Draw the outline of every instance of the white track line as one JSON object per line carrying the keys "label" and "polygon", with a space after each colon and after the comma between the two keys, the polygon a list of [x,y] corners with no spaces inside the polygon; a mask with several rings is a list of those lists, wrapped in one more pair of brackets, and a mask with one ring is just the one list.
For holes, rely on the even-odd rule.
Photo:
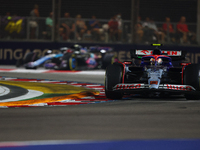
{"label": "white track line", "polygon": [[[15,69],[17,70],[12,70],[7,72],[14,72],[19,73],[17,72],[22,73],[42,73],[48,71],[46,70],[36,70],[32,69],[34,70],[30,69]],[[6,72],[5,70],[4,72]]]}
{"label": "white track line", "polygon": [[[47,71],[50,71],[46,69],[15,69],[13,70],[0,70],[0,72],[9,72],[24,73],[52,73]],[[55,72],[51,72],[54,73],[64,73],[77,74],[92,75],[105,75],[105,71],[103,70],[91,70],[87,71],[73,72],[56,72],[56,69]]]}
{"label": "white track line", "polygon": [[88,75],[86,74],[91,75],[105,75],[105,71],[81,71],[79,72],[74,73],[77,74],[85,74]]}
{"label": "white track line", "polygon": [[17,97],[4,100],[1,100],[0,103],[3,102],[20,101],[18,100],[21,100],[28,99],[40,96],[44,94],[44,93],[39,91],[33,90],[28,90],[28,93],[24,95]]}
{"label": "white track line", "polygon": [[7,95],[9,92],[10,94],[10,89],[4,86],[0,86],[0,96]]}

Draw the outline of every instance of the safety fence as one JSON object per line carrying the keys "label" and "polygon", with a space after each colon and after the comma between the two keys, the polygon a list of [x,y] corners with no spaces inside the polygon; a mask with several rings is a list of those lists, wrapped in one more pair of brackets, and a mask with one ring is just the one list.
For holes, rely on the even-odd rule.
{"label": "safety fence", "polygon": [[[5,16],[0,18],[1,19],[0,26],[0,40],[3,41],[48,41],[55,42],[53,41],[62,42],[71,42],[94,43],[119,43],[126,44],[133,43],[138,44],[161,43],[168,44],[191,45],[198,45],[196,38],[196,23],[187,23],[189,31],[186,36],[187,40],[184,40],[184,35],[177,30],[177,23],[153,22],[149,22],[141,21],[134,25],[134,27],[130,26],[132,25],[130,20],[115,20],[93,19],[71,18],[60,18],[53,29],[53,22],[52,18],[48,17],[41,17],[33,18],[29,17],[9,16]],[[132,34],[130,33],[135,33],[134,39],[132,39]]]}

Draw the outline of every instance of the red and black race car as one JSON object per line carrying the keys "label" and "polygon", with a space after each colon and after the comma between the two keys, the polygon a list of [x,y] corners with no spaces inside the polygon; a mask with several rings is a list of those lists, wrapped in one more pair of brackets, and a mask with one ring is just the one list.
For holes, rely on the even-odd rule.
{"label": "red and black race car", "polygon": [[160,44],[151,44],[157,47],[153,50],[130,50],[130,54],[132,59],[139,59],[141,62],[139,66],[135,65],[133,61],[118,62],[108,66],[106,70],[105,79],[105,93],[107,98],[116,99],[121,99],[124,94],[130,94],[135,93],[144,95],[155,94],[159,96],[178,94],[184,94],[187,100],[200,100],[200,64],[182,63],[178,66],[173,66],[172,61],[177,61],[184,60],[186,56],[186,51],[177,51],[163,50],[159,49]]}

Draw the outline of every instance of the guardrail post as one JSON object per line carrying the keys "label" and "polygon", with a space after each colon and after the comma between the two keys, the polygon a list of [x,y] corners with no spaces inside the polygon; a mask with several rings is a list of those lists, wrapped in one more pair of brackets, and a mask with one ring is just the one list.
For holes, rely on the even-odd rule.
{"label": "guardrail post", "polygon": [[29,22],[30,20],[28,16],[26,20],[27,22],[27,40],[31,39],[30,38],[30,27]]}
{"label": "guardrail post", "polygon": [[139,0],[132,0],[131,3],[131,43],[135,43],[136,41],[136,40],[137,36],[136,38],[135,25],[136,25],[139,11]]}
{"label": "guardrail post", "polygon": [[57,0],[52,0],[52,10],[53,14],[52,18],[53,20],[52,33],[52,37],[51,38],[52,42],[55,41],[55,27],[56,29],[55,24],[56,24],[55,21],[55,17],[56,5],[55,7],[56,3],[55,1]]}
{"label": "guardrail post", "polygon": [[200,43],[200,0],[197,0],[197,41],[199,45]]}

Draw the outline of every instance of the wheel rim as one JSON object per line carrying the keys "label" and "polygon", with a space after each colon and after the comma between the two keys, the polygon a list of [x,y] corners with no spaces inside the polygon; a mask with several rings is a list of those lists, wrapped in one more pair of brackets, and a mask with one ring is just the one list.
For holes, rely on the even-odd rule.
{"label": "wheel rim", "polygon": [[73,57],[74,58],[70,58],[70,67],[69,65],[70,69],[71,70],[75,70],[77,65],[76,59]]}
{"label": "wheel rim", "polygon": [[118,61],[118,58],[114,55],[111,60],[111,64],[113,64],[113,63]]}

